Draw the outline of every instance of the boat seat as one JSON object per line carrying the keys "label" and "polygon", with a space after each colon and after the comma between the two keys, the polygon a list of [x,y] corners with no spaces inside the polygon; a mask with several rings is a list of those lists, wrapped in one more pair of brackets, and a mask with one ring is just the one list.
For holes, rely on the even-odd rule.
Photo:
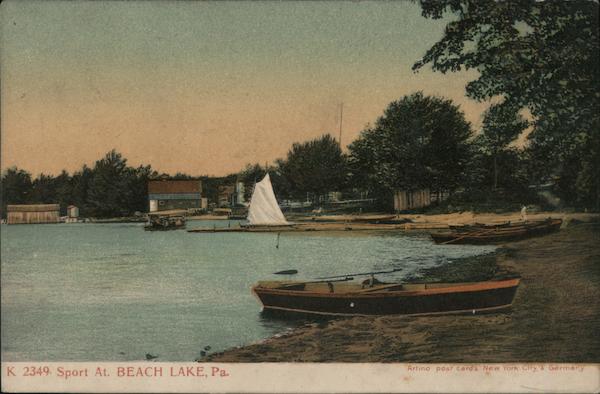
{"label": "boat seat", "polygon": [[410,283],[412,284],[405,284],[404,287],[405,290],[415,291],[427,289],[425,284],[414,284]]}
{"label": "boat seat", "polygon": [[403,290],[404,288],[403,284],[399,284],[395,283],[397,284],[390,284],[382,286],[377,286],[366,288],[362,288],[364,289],[357,291],[360,293],[364,293],[382,291],[396,291]]}
{"label": "boat seat", "polygon": [[277,289],[288,290],[298,290],[300,291],[305,290],[306,284],[304,283],[300,283],[298,284],[289,284],[278,287],[277,288]]}

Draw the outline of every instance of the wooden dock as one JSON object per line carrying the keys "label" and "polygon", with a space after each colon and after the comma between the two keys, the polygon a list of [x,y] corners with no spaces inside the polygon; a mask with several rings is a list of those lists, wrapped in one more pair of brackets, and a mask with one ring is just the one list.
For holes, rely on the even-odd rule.
{"label": "wooden dock", "polygon": [[298,223],[288,226],[255,226],[233,227],[203,227],[186,230],[189,232],[196,233],[241,232],[299,232],[322,231],[395,231],[418,230],[445,229],[449,228],[447,224],[441,223],[413,223],[391,224],[353,223]]}

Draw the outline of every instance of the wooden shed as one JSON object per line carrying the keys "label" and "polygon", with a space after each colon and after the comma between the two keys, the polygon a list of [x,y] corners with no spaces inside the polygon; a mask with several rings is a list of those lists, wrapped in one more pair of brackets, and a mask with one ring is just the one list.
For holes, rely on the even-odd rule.
{"label": "wooden shed", "polygon": [[420,189],[422,190],[408,191],[404,191],[398,190],[394,192],[394,207],[395,211],[401,211],[420,208],[425,207],[431,205],[431,194],[429,189]]}
{"label": "wooden shed", "polygon": [[79,209],[78,207],[73,205],[69,205],[67,208],[67,216],[70,218],[78,218],[79,216]]}
{"label": "wooden shed", "polygon": [[149,211],[151,212],[178,209],[183,209],[194,210],[206,208],[203,204],[201,195],[202,191],[202,184],[201,180],[174,180],[163,179],[159,180],[152,180],[148,182],[148,189]]}
{"label": "wooden shed", "polygon": [[23,224],[46,223],[59,223],[60,219],[60,208],[59,204],[32,204],[28,205],[7,205],[7,224]]}

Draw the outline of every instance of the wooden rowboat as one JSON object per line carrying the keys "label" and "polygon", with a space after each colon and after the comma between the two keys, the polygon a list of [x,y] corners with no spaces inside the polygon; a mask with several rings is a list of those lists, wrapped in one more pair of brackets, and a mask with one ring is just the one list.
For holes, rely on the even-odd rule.
{"label": "wooden rowboat", "polygon": [[258,297],[265,310],[296,312],[312,314],[349,316],[372,315],[429,315],[453,313],[472,313],[507,308],[511,306],[521,278],[510,278],[499,280],[465,283],[391,284],[380,283],[369,287],[356,283],[330,281],[308,282],[284,282],[278,281],[260,282],[252,288],[253,293]]}
{"label": "wooden rowboat", "polygon": [[547,219],[549,220],[526,223],[522,223],[506,226],[486,228],[481,228],[470,231],[457,231],[431,234],[432,239],[439,244],[487,244],[500,243],[525,239],[531,237],[544,235],[559,230],[562,224],[562,219]]}
{"label": "wooden rowboat", "polygon": [[162,231],[182,229],[185,228],[186,222],[186,210],[168,210],[164,211],[152,212],[148,214],[148,221],[144,228],[145,231]]}
{"label": "wooden rowboat", "polygon": [[523,222],[519,223],[511,223],[510,221],[508,222],[493,224],[485,224],[481,223],[458,225],[449,225],[450,229],[457,232],[465,232],[480,231],[488,229],[505,228],[516,227],[523,224]]}

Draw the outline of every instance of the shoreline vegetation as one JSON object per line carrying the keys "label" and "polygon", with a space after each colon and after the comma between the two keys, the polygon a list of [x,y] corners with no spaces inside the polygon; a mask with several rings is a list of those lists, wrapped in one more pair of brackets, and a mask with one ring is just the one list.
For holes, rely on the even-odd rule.
{"label": "shoreline vegetation", "polygon": [[595,332],[600,324],[600,301],[597,297],[600,285],[600,221],[596,215],[588,220],[572,219],[563,230],[550,235],[501,245],[495,253],[452,261],[447,264],[423,270],[418,277],[408,278],[411,282],[456,281],[478,281],[501,277],[508,274],[519,274],[523,279],[512,307],[504,312],[469,315],[449,315],[430,317],[382,316],[333,319],[306,318],[305,324],[261,342],[208,355],[196,361],[208,362],[456,362],[471,363],[494,362],[533,362],[544,360],[555,362],[597,362],[600,351],[600,339]]}

